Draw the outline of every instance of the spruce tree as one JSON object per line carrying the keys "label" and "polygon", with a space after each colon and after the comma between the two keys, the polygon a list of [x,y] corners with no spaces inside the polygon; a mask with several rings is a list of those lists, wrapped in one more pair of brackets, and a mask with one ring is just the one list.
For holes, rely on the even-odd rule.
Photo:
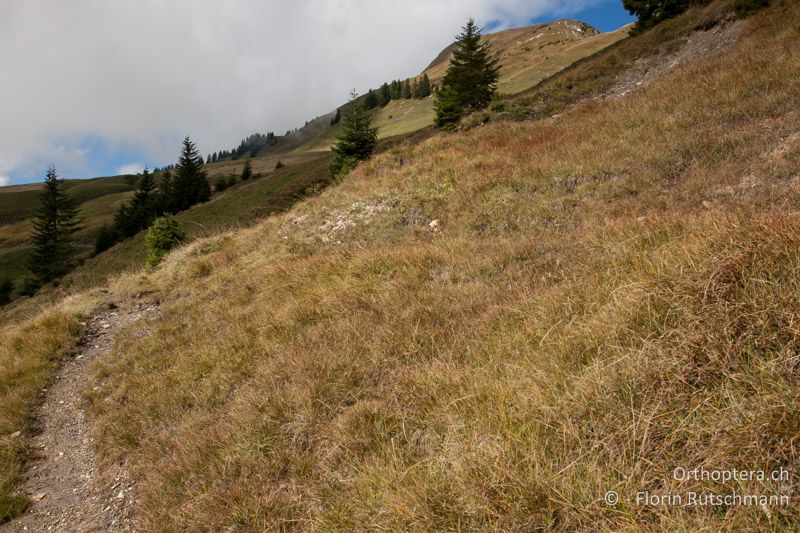
{"label": "spruce tree", "polygon": [[377,128],[371,127],[371,117],[358,100],[358,94],[353,90],[350,100],[350,108],[343,118],[343,132],[332,149],[336,155],[329,168],[329,173],[333,179],[340,177],[354,167],[357,162],[369,158],[372,153],[377,142]]}
{"label": "spruce tree", "polygon": [[419,90],[420,98],[424,98],[430,96],[432,93],[432,89],[429,77],[428,77],[427,73],[424,73],[421,80]]}
{"label": "spruce tree", "polygon": [[121,238],[131,237],[143,229],[147,228],[157,216],[161,213],[162,207],[156,192],[156,184],[152,174],[145,168],[138,184],[137,190],[129,204],[121,206],[115,218],[115,230]]}
{"label": "spruce tree", "polygon": [[378,98],[375,93],[371,88],[367,94],[365,98],[365,108],[369,110],[374,108],[378,106]]}
{"label": "spruce tree", "polygon": [[210,197],[210,187],[205,172],[202,168],[203,164],[202,158],[193,143],[188,136],[183,140],[182,151],[177,166],[173,186],[173,198],[174,208],[178,210],[185,210],[199,202],[207,201]]}
{"label": "spruce tree", "polygon": [[412,96],[410,80],[408,79],[407,78],[403,84],[402,93],[402,98],[405,99],[410,99]]}
{"label": "spruce tree", "polygon": [[468,112],[485,108],[490,102],[496,91],[496,86],[499,75],[499,66],[496,58],[492,57],[489,43],[481,43],[481,31],[471,17],[456,38],[456,46],[437,98],[435,124],[441,128],[452,128],[461,117]]}
{"label": "spruce tree", "polygon": [[391,100],[391,90],[388,83],[384,83],[380,89],[380,106],[385,107]]}
{"label": "spruce tree", "polygon": [[75,250],[69,238],[78,229],[77,212],[77,203],[64,191],[63,180],[58,178],[55,168],[51,166],[47,171],[44,187],[40,195],[40,205],[35,215],[31,240],[33,251],[29,261],[29,268],[37,283],[42,284],[52,281],[63,275],[71,268]]}
{"label": "spruce tree", "polygon": [[247,159],[243,168],[241,176],[241,181],[245,181],[249,180],[252,176],[252,170],[250,160],[251,159]]}
{"label": "spruce tree", "polygon": [[163,212],[171,213],[175,213],[174,204],[174,181],[170,169],[166,168],[163,172],[159,185],[159,201],[160,207]]}

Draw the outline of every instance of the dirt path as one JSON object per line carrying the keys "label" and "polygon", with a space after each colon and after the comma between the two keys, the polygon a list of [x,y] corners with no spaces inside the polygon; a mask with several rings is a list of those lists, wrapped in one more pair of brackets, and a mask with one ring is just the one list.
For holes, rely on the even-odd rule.
{"label": "dirt path", "polygon": [[23,531],[91,532],[134,531],[133,510],[134,485],[129,481],[123,468],[117,464],[103,471],[97,469],[93,447],[93,436],[84,415],[81,395],[88,382],[88,370],[95,360],[110,353],[115,335],[120,327],[154,315],[158,311],[155,305],[126,310],[107,305],[89,320],[86,334],[73,357],[65,362],[45,393],[44,403],[34,412],[40,432],[32,441],[33,450],[37,457],[30,466],[21,490],[32,498],[31,506],[21,517],[0,527],[0,533]]}

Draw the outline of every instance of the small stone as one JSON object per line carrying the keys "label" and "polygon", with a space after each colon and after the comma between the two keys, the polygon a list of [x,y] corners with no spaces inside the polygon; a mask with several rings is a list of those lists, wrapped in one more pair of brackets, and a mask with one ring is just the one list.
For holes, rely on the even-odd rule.
{"label": "small stone", "polygon": [[41,501],[42,499],[46,497],[46,493],[42,492],[40,493],[38,493],[32,496],[31,499],[35,502]]}
{"label": "small stone", "polygon": [[439,229],[440,225],[440,223],[438,219],[434,220],[433,220],[429,223],[429,227],[434,231]]}
{"label": "small stone", "polygon": [[118,493],[117,498],[119,499],[123,499],[124,497],[124,490],[122,490]]}
{"label": "small stone", "polygon": [[11,439],[13,439],[17,438],[21,436],[21,431],[14,431],[10,436]]}

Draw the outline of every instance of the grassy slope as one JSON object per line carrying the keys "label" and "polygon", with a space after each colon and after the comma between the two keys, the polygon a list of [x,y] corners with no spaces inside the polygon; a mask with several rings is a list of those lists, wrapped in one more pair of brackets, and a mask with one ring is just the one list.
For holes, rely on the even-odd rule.
{"label": "grassy slope", "polygon": [[[630,502],[637,491],[786,494],[797,481],[796,439],[800,420],[797,373],[800,228],[794,208],[800,201],[800,86],[797,82],[800,6],[786,4],[757,15],[731,53],[683,66],[625,99],[583,103],[555,120],[497,124],[392,150],[359,167],[340,185],[252,228],[203,240],[175,253],[155,273],[119,280],[116,292],[158,291],[163,316],[147,338],[120,337],[116,356],[97,369],[92,411],[108,461],[124,456],[141,479],[138,488],[145,524],[164,530],[304,528],[324,530],[489,529],[796,529],[800,524],[796,499],[789,507],[641,507]],[[790,484],[752,481],[736,485],[672,479],[675,466],[772,470],[783,466],[794,473]],[[612,488],[624,496],[621,505],[609,509],[601,499]],[[693,11],[675,24],[717,9],[719,1],[705,11]]]}
{"label": "grassy slope", "polygon": [[[527,90],[576,61],[592,54],[624,38],[627,34],[627,27],[613,32],[584,37],[575,33],[574,28],[579,27],[579,23],[568,21],[559,22],[509,30],[488,35],[487,38],[501,61],[502,66],[498,89],[501,93],[512,94]],[[373,112],[373,124],[379,128],[379,138],[387,138],[416,131],[432,124],[435,115],[433,98],[421,100],[409,100],[391,101],[386,107]],[[340,132],[340,125],[328,129],[308,143],[296,149],[297,154],[327,150],[332,146]],[[450,54],[446,49],[425,69],[434,84],[441,81],[449,62]]]}

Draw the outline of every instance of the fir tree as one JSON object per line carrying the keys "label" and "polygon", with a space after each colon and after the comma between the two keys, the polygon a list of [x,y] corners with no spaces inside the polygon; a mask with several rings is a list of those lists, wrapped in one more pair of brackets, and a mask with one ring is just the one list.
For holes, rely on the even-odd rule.
{"label": "fir tree", "polygon": [[332,149],[336,155],[330,166],[329,171],[332,178],[339,177],[354,167],[357,162],[369,158],[372,153],[377,142],[377,128],[371,127],[371,117],[358,100],[357,92],[352,91],[350,101],[350,108],[343,118],[343,132]]}
{"label": "fir tree", "polygon": [[40,204],[33,222],[34,228],[31,240],[33,247],[33,252],[29,262],[29,268],[38,284],[42,284],[52,281],[66,273],[71,267],[75,249],[70,241],[71,235],[78,229],[77,214],[77,203],[64,192],[63,180],[58,178],[55,168],[51,166],[47,171],[44,188],[40,195]]}
{"label": "fir tree", "polygon": [[389,83],[385,83],[381,86],[380,90],[379,105],[384,108],[391,100],[391,90],[388,84]]}
{"label": "fir tree", "polygon": [[174,182],[170,169],[166,168],[163,172],[159,185],[159,202],[162,211],[169,213],[175,213],[174,200],[175,195],[173,186]]}
{"label": "fir tree", "polygon": [[205,173],[202,168],[203,162],[193,142],[187,136],[184,140],[181,154],[176,169],[176,173],[173,184],[173,191],[174,207],[178,210],[184,210],[199,202],[207,201],[210,196],[210,187]]}
{"label": "fir tree", "polygon": [[429,77],[428,77],[427,73],[424,73],[421,81],[419,87],[419,98],[426,98],[432,94],[432,88]]}
{"label": "fir tree", "polygon": [[499,75],[497,59],[491,56],[489,43],[481,43],[481,32],[473,19],[469,19],[456,39],[456,46],[437,98],[435,124],[442,129],[454,126],[461,116],[471,111],[486,108],[496,91],[496,86]]}
{"label": "fir tree", "polygon": [[406,79],[402,86],[402,95],[401,95],[403,99],[409,99],[412,97],[410,81],[409,79]]}
{"label": "fir tree", "polygon": [[252,176],[252,170],[251,166],[250,159],[247,159],[243,168],[241,176],[241,181],[245,181],[249,180]]}
{"label": "fir tree", "polygon": [[162,207],[156,192],[156,184],[152,174],[145,168],[139,181],[137,191],[129,204],[121,206],[115,218],[115,229],[120,238],[126,238],[134,235],[149,226],[154,219],[161,213]]}
{"label": "fir tree", "polygon": [[376,95],[374,90],[370,89],[366,95],[364,104],[365,108],[369,110],[374,108],[378,106],[378,99]]}

